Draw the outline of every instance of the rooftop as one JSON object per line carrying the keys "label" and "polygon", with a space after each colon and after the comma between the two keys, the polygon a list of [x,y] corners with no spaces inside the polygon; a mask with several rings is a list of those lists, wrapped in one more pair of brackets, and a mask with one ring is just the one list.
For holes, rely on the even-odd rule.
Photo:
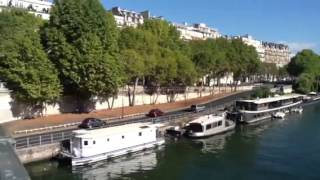
{"label": "rooftop", "polygon": [[294,98],[303,97],[303,95],[299,94],[287,94],[289,95],[278,96],[266,98],[257,99],[253,100],[238,100],[238,102],[245,102],[257,104],[261,104],[273,102],[284,100],[292,99]]}
{"label": "rooftop", "polygon": [[219,121],[224,119],[224,117],[222,116],[211,115],[213,114],[209,115],[205,115],[198,118],[190,122],[191,123],[197,123],[204,124],[202,123],[208,124]]}
{"label": "rooftop", "polygon": [[107,136],[119,134],[124,133],[133,132],[141,130],[141,131],[150,128],[155,128],[155,126],[154,125],[150,125],[150,123],[136,123],[132,124],[129,124],[121,126],[110,127],[106,128],[96,129],[89,130],[85,129],[77,130],[73,131],[76,137],[83,138],[90,138],[103,136]]}

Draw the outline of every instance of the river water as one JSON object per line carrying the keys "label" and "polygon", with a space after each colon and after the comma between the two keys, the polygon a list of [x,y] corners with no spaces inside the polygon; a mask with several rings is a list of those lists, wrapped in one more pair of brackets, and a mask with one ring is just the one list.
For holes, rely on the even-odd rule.
{"label": "river water", "polygon": [[155,150],[151,150],[109,161],[99,163],[81,168],[74,169],[68,165],[62,165],[55,161],[46,161],[29,164],[26,167],[32,179],[51,180],[62,180],[85,179],[92,180],[119,179],[133,179],[138,180],[142,179],[155,180],[195,180],[199,179],[248,180],[299,180],[320,179],[320,104],[306,106],[302,115],[295,114],[287,116],[284,120],[276,120],[268,121],[255,125],[243,126],[237,127],[235,131],[201,140],[196,140],[182,139],[177,141],[171,140],[162,148]]}

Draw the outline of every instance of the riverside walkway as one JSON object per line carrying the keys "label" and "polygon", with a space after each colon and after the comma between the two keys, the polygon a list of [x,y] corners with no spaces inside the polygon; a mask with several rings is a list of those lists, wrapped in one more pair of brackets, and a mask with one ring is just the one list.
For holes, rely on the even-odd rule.
{"label": "riverside walkway", "polygon": [[0,127],[0,180],[30,180],[30,178],[27,172],[24,167],[19,160],[12,146],[12,139],[8,138],[5,133],[1,126]]}
{"label": "riverside walkway", "polygon": [[[241,93],[242,91],[236,92],[226,92],[212,95],[199,98],[192,99],[184,101],[179,101],[172,103],[159,104],[151,105],[139,105],[132,107],[117,108],[109,110],[101,110],[92,112],[88,114],[73,114],[69,113],[65,114],[52,115],[40,118],[28,120],[20,120],[4,123],[3,126],[12,137],[19,137],[27,135],[23,133],[14,133],[16,132],[30,129],[48,127],[57,126],[65,124],[79,123],[84,119],[88,117],[94,117],[102,119],[113,119],[118,117],[120,120],[122,115],[127,119],[133,115],[137,115],[141,117],[145,115],[150,109],[158,108],[166,112],[169,112],[174,110],[187,108],[194,104],[201,104],[217,100],[221,98],[227,97],[231,95]],[[48,132],[51,130],[47,130],[44,132]]]}

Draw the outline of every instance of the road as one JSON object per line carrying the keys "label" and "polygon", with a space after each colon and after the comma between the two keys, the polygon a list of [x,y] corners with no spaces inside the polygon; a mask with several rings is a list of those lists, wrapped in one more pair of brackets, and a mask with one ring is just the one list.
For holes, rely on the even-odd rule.
{"label": "road", "polygon": [[[40,134],[21,137],[15,138],[16,144],[16,149],[20,149],[25,148],[32,146],[37,146],[47,144],[57,143],[70,138],[73,130],[78,128],[72,128],[70,129],[66,129],[53,132],[48,132]],[[163,116],[155,118],[145,117],[130,118],[128,119],[109,121],[107,127],[122,125],[131,123],[146,122],[156,122],[158,123],[163,122],[167,122],[171,120],[183,117],[195,115],[195,113],[187,112],[185,108],[180,110],[168,112]],[[202,105],[206,106],[206,111],[197,114],[197,115],[204,114],[212,113],[216,111],[232,104],[236,100],[245,97],[249,96],[253,91],[246,91],[232,95],[204,104]]]}

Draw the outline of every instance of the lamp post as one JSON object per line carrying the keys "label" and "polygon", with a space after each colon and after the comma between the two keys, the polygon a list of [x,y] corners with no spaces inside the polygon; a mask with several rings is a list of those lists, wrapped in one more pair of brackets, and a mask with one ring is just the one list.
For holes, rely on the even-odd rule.
{"label": "lamp post", "polygon": [[124,90],[123,89],[122,94],[122,115],[121,116],[123,120],[124,116],[124,97],[123,99],[124,93],[123,94]]}

